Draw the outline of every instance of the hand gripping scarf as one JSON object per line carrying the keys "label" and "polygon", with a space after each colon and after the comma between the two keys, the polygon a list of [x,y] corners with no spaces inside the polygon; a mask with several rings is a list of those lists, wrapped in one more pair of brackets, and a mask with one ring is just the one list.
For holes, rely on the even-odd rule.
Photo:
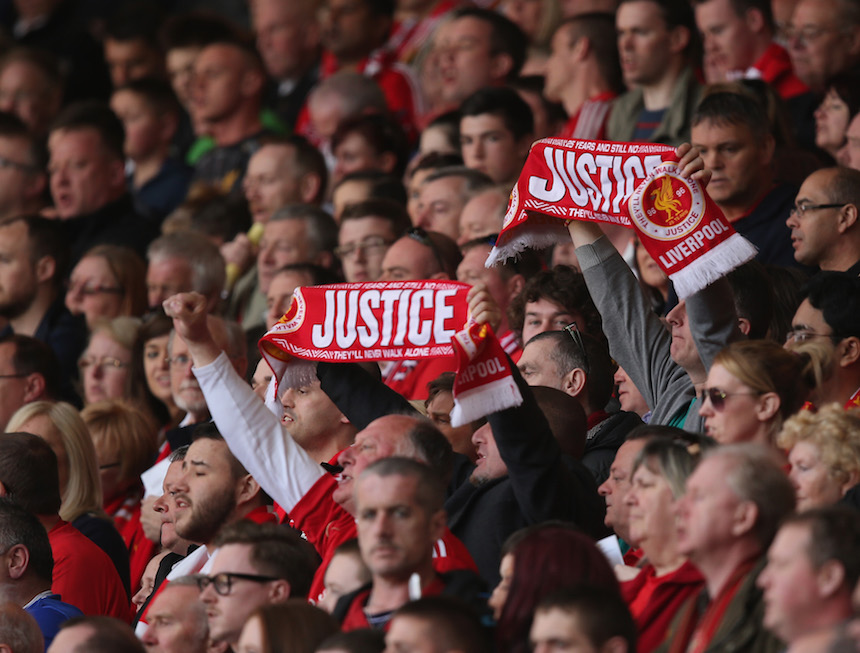
{"label": "hand gripping scarf", "polygon": [[663,145],[556,139],[550,138],[535,142],[511,195],[502,231],[486,263],[488,267],[528,248],[543,248],[557,243],[570,242],[566,221],[581,220],[623,225],[635,229],[644,247],[673,282],[678,296],[683,299],[710,284],[755,256],[754,246],[737,233],[698,182],[680,176],[674,149]]}
{"label": "hand gripping scarf", "polygon": [[353,362],[434,358],[456,355],[458,364],[454,390],[454,408],[451,414],[452,425],[458,426],[500,410],[522,404],[522,397],[513,378],[507,357],[489,326],[476,324],[468,315],[466,296],[470,285],[448,281],[406,281],[336,284],[298,288],[286,313],[260,341],[260,351],[272,369],[276,381],[275,392],[278,396],[284,388],[307,386],[316,378],[314,365],[303,364],[299,361]]}

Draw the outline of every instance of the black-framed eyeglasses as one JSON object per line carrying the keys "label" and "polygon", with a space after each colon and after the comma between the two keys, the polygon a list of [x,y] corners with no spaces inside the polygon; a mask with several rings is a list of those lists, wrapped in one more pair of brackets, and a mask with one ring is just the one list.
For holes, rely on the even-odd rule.
{"label": "black-framed eyeglasses", "polygon": [[108,463],[101,465],[100,464],[98,468],[101,472],[102,471],[114,468],[120,467],[122,463],[119,461],[116,462]]}
{"label": "black-framed eyeglasses", "polygon": [[846,203],[829,203],[825,204],[803,204],[795,205],[790,209],[790,216],[797,215],[801,218],[803,218],[806,212],[813,210],[818,210],[836,208],[840,208],[846,205]]}
{"label": "black-framed eyeglasses", "polygon": [[23,378],[29,375],[25,374],[19,373],[16,373],[12,374],[0,374],[0,379],[22,378]]}
{"label": "black-framed eyeglasses", "polygon": [[705,388],[703,391],[703,400],[709,400],[715,411],[721,411],[724,409],[727,398],[734,396],[757,396],[762,393],[754,392],[743,392],[727,393],[717,388]]}
{"label": "black-framed eyeglasses", "polygon": [[575,321],[561,329],[569,335],[581,352],[583,363],[583,371],[585,371],[586,375],[590,374],[590,367],[587,353],[581,332],[579,330]]}
{"label": "black-framed eyeglasses", "polygon": [[444,262],[441,253],[427,231],[420,227],[412,227],[407,231],[405,235],[419,243],[429,248],[432,252],[437,263],[438,263],[442,272],[447,271],[447,267]]}
{"label": "black-framed eyeglasses", "polygon": [[234,580],[244,580],[252,582],[263,583],[279,580],[279,578],[269,576],[239,573],[222,572],[212,576],[199,575],[196,579],[198,588],[202,591],[211,584],[214,590],[218,595],[225,596],[230,594]]}

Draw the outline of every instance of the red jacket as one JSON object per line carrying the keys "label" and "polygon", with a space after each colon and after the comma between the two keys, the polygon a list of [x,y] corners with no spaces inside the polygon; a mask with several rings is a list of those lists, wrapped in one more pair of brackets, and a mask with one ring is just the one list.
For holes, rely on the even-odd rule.
{"label": "red jacket", "polygon": [[704,587],[704,579],[696,567],[688,561],[675,571],[658,578],[654,575],[655,570],[652,564],[646,565],[635,578],[621,583],[622,596],[630,607],[639,633],[637,649],[638,653],[650,653],[664,642],[670,625],[676,613],[690,597],[697,595]]}
{"label": "red jacket", "polygon": [[132,617],[131,607],[120,577],[112,561],[103,550],[67,522],[59,520],[48,533],[54,560],[53,580],[51,590],[65,601],[80,609],[86,615],[99,615],[113,617],[129,623]]}

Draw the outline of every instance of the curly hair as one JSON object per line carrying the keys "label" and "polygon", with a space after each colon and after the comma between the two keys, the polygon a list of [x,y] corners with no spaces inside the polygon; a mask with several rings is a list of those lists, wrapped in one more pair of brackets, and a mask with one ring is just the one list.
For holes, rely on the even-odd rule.
{"label": "curly hair", "polygon": [[602,324],[601,317],[589,294],[583,275],[572,267],[560,265],[551,269],[540,272],[530,279],[524,288],[512,301],[508,310],[509,324],[521,341],[527,304],[544,299],[555,303],[569,311],[578,313],[583,317],[585,324],[579,326],[581,330],[598,338],[602,337]]}
{"label": "curly hair", "polygon": [[788,451],[800,442],[806,441],[815,446],[818,451],[820,460],[833,480],[841,484],[846,483],[852,475],[860,475],[860,410],[846,410],[834,403],[822,407],[817,412],[802,411],[787,420],[777,438],[777,446]]}

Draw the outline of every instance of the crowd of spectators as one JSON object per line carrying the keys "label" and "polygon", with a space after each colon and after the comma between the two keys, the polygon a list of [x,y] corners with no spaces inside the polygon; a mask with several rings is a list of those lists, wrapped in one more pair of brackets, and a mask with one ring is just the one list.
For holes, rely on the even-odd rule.
{"label": "crowd of spectators", "polygon": [[[839,652],[860,644],[860,0],[146,0],[10,0],[0,5],[0,427],[0,648],[17,653],[46,651],[461,653]],[[738,233],[755,245],[757,257],[683,300],[631,229],[571,220],[569,241],[485,268],[504,221],[508,198],[535,140],[551,138],[670,144]],[[523,404],[454,426],[455,356],[356,364],[315,362],[308,384],[273,395],[273,372],[256,345],[288,309],[297,288],[323,284],[453,279],[470,285],[469,310],[491,326],[510,361]]]}

